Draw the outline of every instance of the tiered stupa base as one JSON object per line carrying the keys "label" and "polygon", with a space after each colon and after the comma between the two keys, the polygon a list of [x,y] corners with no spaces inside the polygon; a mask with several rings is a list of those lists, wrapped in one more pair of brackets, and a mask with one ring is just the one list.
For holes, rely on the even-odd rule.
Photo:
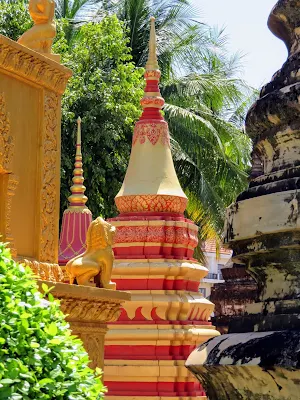
{"label": "tiered stupa base", "polygon": [[116,258],[112,278],[119,290],[127,290],[131,292],[131,302],[125,303],[119,320],[110,325],[105,344],[105,383],[109,389],[107,398],[111,400],[116,398],[121,399],[146,398],[157,399],[205,399],[205,393],[201,386],[184,366],[185,361],[192,350],[198,345],[219,334],[208,320],[213,310],[213,305],[198,292],[199,282],[207,273],[207,269],[192,258],[193,250],[197,241],[197,227],[190,221],[184,218],[183,214],[154,213],[135,213],[122,214],[109,222],[117,227],[114,250]]}
{"label": "tiered stupa base", "polygon": [[[214,336],[214,328],[210,325],[202,325],[162,324],[155,322],[148,324],[133,320],[133,324],[110,324],[105,343],[105,367],[104,371],[105,383],[109,390],[106,399],[129,399],[137,398],[166,399],[170,398],[191,399],[206,399],[204,390],[184,366],[188,354],[197,345]],[[133,293],[133,302],[135,296]]]}

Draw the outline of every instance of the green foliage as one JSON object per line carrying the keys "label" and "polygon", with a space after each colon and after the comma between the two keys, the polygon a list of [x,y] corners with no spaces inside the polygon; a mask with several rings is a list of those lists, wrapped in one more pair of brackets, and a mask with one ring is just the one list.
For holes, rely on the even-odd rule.
{"label": "green foliage", "polygon": [[0,3],[0,34],[8,37],[13,40],[17,40],[22,34],[32,26],[32,22],[29,15],[27,1],[16,1],[8,2],[2,0]]}
{"label": "green foliage", "polygon": [[43,288],[48,295],[48,301],[43,297],[38,290],[37,284],[30,269],[16,263],[12,260],[9,250],[0,242],[0,388],[0,398],[11,400],[50,399],[63,400],[94,400],[103,398],[104,389],[100,379],[88,366],[89,360],[80,340],[72,336],[68,325],[58,303],[49,292],[48,286],[44,284]]}
{"label": "green foliage", "polygon": [[72,69],[74,74],[70,81],[63,99],[62,136],[61,211],[66,208],[70,189],[75,152],[76,130],[76,120],[78,116],[82,116],[82,140],[85,183],[89,200],[88,204],[95,217],[101,214],[105,217],[110,217],[116,214],[114,199],[123,181],[130,153],[133,126],[140,114],[140,107],[139,102],[143,92],[142,69],[136,69],[132,61],[127,39],[122,25],[115,16],[105,18],[98,24],[89,23],[80,28],[77,38],[70,47],[68,51],[63,54],[63,63]]}

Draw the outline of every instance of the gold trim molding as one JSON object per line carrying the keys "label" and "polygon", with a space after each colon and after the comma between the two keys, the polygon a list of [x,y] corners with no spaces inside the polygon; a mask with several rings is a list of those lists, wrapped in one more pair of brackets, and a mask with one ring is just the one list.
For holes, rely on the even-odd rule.
{"label": "gold trim molding", "polygon": [[46,91],[44,101],[44,126],[42,142],[43,153],[41,163],[42,168],[41,185],[41,203],[40,208],[41,212],[40,223],[40,237],[41,239],[39,251],[39,261],[47,263],[58,259],[58,245],[57,241],[58,233],[58,229],[57,225],[58,219],[58,209],[59,193],[57,193],[57,176],[59,176],[57,157],[60,149],[56,132],[58,128],[58,118],[57,113],[59,109],[59,96],[53,92]]}
{"label": "gold trim molding", "polygon": [[19,44],[14,41],[7,38],[0,34],[0,68],[15,74],[19,77],[24,78],[62,95],[64,93],[68,80],[72,75],[71,70],[44,56]]}

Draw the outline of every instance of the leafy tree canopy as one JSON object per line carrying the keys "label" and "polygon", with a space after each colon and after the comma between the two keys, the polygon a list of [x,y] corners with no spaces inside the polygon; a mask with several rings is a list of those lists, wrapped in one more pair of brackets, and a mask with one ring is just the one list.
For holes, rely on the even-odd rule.
{"label": "leafy tree canopy", "polygon": [[22,1],[20,0],[16,1],[12,1],[0,0],[0,34],[8,37],[14,40],[16,40],[27,30],[32,26],[32,22],[29,15],[28,8],[28,1]]}
{"label": "leafy tree canopy", "polygon": [[[131,60],[130,50],[127,45],[128,40],[124,32],[122,25],[114,15],[105,18],[98,24],[91,23],[83,25],[80,29],[78,39],[63,54],[63,63],[72,69],[74,74],[70,81],[63,99],[62,138],[62,184],[61,188],[62,210],[66,207],[66,203],[70,188],[74,160],[76,128],[76,120],[78,116],[82,116],[83,154],[85,183],[89,200],[88,204],[95,217],[102,213],[106,218],[115,215],[114,198],[119,189],[125,174],[130,152],[133,125],[140,115],[140,107],[139,102],[143,92],[142,69],[136,69]],[[64,41],[61,37],[55,46],[64,47]]]}

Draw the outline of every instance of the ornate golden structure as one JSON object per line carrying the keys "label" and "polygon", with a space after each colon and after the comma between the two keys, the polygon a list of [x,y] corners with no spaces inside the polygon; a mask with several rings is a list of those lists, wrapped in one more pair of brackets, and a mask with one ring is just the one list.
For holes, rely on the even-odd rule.
{"label": "ornate golden structure", "polygon": [[81,119],[80,116],[77,120],[77,139],[76,144],[75,167],[73,173],[73,184],[70,189],[72,195],[68,198],[69,202],[68,208],[64,211],[61,230],[59,246],[59,265],[65,266],[68,261],[81,254],[86,250],[86,233],[92,221],[92,214],[86,205],[88,199],[84,194],[86,189],[84,185],[83,168],[81,146]]}
{"label": "ornate golden structure", "polygon": [[77,133],[76,152],[75,161],[75,168],[73,172],[73,186],[71,186],[71,195],[68,199],[71,207],[86,207],[85,205],[88,199],[84,194],[86,189],[83,183],[84,181],[82,165],[81,139],[81,119],[82,118],[78,117],[77,122],[78,126]]}
{"label": "ornate golden structure", "polygon": [[63,277],[57,264],[58,250],[59,193],[60,189],[60,108],[61,96],[71,75],[71,71],[46,57],[0,35],[0,146],[0,233],[2,240],[9,243],[15,257],[19,260],[28,260],[28,265],[34,263],[35,269],[47,280],[59,280]]}
{"label": "ornate golden structure", "polygon": [[59,61],[59,56],[52,54],[51,51],[53,41],[56,35],[56,25],[54,21],[55,11],[55,0],[29,0],[29,12],[33,21],[34,21],[34,26],[27,31],[19,38],[18,43],[26,47],[36,51],[58,61]]}
{"label": "ornate golden structure", "polygon": [[66,266],[66,271],[69,275],[71,284],[76,281],[79,285],[90,285],[90,280],[94,278],[97,287],[116,290],[116,284],[111,282],[111,278],[114,256],[112,248],[115,231],[115,228],[100,217],[92,222],[88,230],[87,235],[86,250],[83,254],[76,257],[69,261]]}
{"label": "ornate golden structure", "polygon": [[[81,337],[92,360],[92,366],[103,366],[103,348],[107,322],[116,320],[120,312],[121,303],[131,298],[129,294],[111,290],[59,283],[64,277],[61,269],[58,265],[59,202],[60,184],[60,147],[61,97],[64,92],[67,82],[71,75],[71,71],[54,61],[50,53],[51,44],[56,32],[53,25],[54,1],[30,1],[31,14],[36,24],[31,30],[24,34],[20,40],[22,45],[0,35],[0,231],[1,241],[7,242],[17,260],[29,265],[39,278],[54,287],[53,294],[61,300],[62,309],[68,316],[73,333]],[[91,243],[93,248],[95,232],[98,241],[109,244],[112,239],[111,232],[105,230],[101,237],[103,226],[97,222],[91,232]],[[77,176],[78,168],[81,172],[79,149],[76,160],[74,194],[84,179]],[[111,259],[105,271],[103,286],[108,286],[110,281],[108,277],[112,263]],[[41,13],[41,19],[37,18],[37,13]]]}
{"label": "ornate golden structure", "polygon": [[[112,322],[117,320],[121,312],[121,305],[126,300],[130,300],[130,294],[118,291],[110,291],[103,289],[83,286],[71,285],[60,283],[56,283],[54,288],[51,292],[61,303],[61,309],[67,316],[67,320],[70,324],[72,329],[72,333],[79,336],[83,342],[84,346],[90,357],[92,368],[98,367],[103,368],[104,343],[106,331],[108,330],[106,325],[108,321]],[[51,287],[54,285],[50,282],[45,282]],[[42,290],[41,284],[46,281],[38,281]]]}

